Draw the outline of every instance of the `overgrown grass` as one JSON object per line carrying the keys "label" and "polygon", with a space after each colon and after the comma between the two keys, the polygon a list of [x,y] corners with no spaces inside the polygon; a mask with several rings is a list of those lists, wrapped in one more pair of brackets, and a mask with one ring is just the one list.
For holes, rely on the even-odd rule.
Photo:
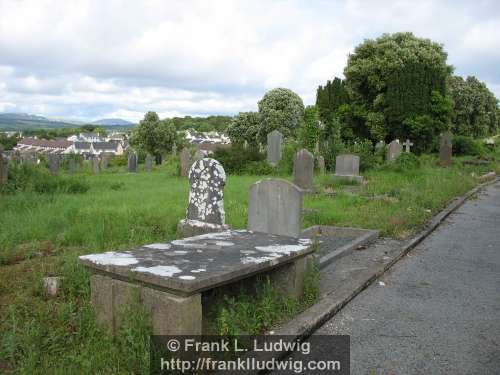
{"label": "overgrown grass", "polygon": [[[177,221],[184,217],[188,194],[188,181],[173,176],[175,166],[167,165],[149,173],[129,174],[115,170],[96,176],[86,176],[90,188],[85,194],[40,194],[29,190],[0,196],[0,259],[4,264],[0,269],[0,373],[41,374],[117,374],[144,373],[147,361],[148,320],[140,309],[128,312],[129,322],[116,337],[112,337],[97,326],[90,306],[89,273],[77,264],[76,255],[92,252],[125,248],[133,245],[174,238]],[[365,173],[366,185],[356,186],[333,183],[326,177],[317,177],[317,188],[331,187],[335,195],[323,193],[306,197],[304,227],[316,224],[350,226],[379,229],[385,235],[401,238],[412,234],[431,216],[453,198],[472,188],[478,182],[476,176],[494,168],[499,173],[498,163],[485,166],[462,165],[458,159],[451,168],[438,168],[435,158],[422,157],[417,165],[407,169],[389,166]],[[257,299],[243,297],[228,300],[218,318],[220,332],[260,332],[271,327],[300,310],[303,305],[280,297],[265,283]],[[246,228],[248,189],[260,176],[228,176],[225,192],[225,203],[228,223],[235,228]],[[49,298],[43,293],[41,283],[43,276],[63,276],[63,290],[57,298]],[[318,273],[311,272],[308,277],[304,304],[311,304],[317,297]]]}

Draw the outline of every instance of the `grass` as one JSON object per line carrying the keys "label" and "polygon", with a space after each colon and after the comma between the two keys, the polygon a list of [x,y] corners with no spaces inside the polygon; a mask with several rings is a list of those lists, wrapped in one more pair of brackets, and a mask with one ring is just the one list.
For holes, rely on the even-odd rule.
{"label": "grass", "polygon": [[[39,374],[118,374],[145,373],[148,325],[142,313],[127,312],[130,322],[118,336],[112,337],[96,325],[90,304],[89,273],[75,262],[78,254],[124,248],[145,243],[174,238],[177,221],[184,217],[188,194],[188,180],[174,177],[170,166],[164,166],[151,173],[128,174],[116,170],[96,176],[87,173],[85,178],[91,189],[82,194],[22,192],[0,196],[0,298],[0,373]],[[478,183],[476,176],[494,168],[499,173],[499,164],[484,166],[462,165],[458,159],[451,168],[437,168],[435,158],[423,157],[420,167],[404,171],[386,167],[364,173],[366,185],[360,186],[334,184],[326,177],[316,176],[316,183],[320,191],[333,189],[334,195],[321,193],[306,197],[304,227],[317,224],[361,227],[379,229],[382,235],[403,238],[417,231],[423,223],[455,197],[469,190]],[[220,330],[259,332],[280,322],[280,315],[291,316],[301,308],[294,301],[281,300],[264,286],[258,301],[243,297],[228,301],[218,319]],[[260,176],[228,176],[225,192],[225,204],[228,224],[235,228],[246,228],[248,189]],[[41,286],[42,276],[64,276],[63,290],[57,298],[46,297]],[[242,314],[248,314],[250,325],[243,327],[234,324]],[[312,287],[307,290],[307,300],[314,301],[318,292]],[[312,273],[310,285],[318,282]]]}

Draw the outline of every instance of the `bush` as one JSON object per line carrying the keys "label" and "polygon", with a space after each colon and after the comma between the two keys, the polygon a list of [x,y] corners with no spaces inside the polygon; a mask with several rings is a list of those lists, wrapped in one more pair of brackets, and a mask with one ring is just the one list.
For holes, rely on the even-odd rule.
{"label": "bush", "polygon": [[265,161],[265,155],[254,148],[245,148],[234,144],[231,148],[223,149],[217,149],[212,156],[221,163],[226,173],[235,174],[252,174],[256,173],[251,169],[261,169],[263,164],[259,162]]}
{"label": "bush", "polygon": [[415,154],[403,152],[399,157],[390,163],[386,164],[385,169],[386,169],[402,173],[410,172],[420,168],[421,162],[419,158]]}
{"label": "bush", "polygon": [[458,135],[453,137],[453,154],[457,156],[463,155],[478,156],[483,156],[486,152],[483,145],[478,141],[475,140],[471,137]]}

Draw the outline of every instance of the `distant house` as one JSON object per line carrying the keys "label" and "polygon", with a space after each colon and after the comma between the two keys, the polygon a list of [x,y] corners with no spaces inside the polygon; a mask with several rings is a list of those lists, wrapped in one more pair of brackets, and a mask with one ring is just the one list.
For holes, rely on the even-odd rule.
{"label": "distant house", "polygon": [[77,135],[73,135],[67,138],[68,141],[75,142],[92,142],[90,143],[99,142],[103,142],[106,140],[102,137],[101,137],[99,133],[89,132],[82,132]]}
{"label": "distant house", "polygon": [[70,152],[72,153],[84,155],[93,155],[97,156],[103,153],[108,153],[116,155],[122,155],[124,151],[123,147],[120,142],[82,142],[76,141],[78,142],[74,142],[72,147],[70,147]]}
{"label": "distant house", "polygon": [[14,148],[15,151],[26,152],[50,153],[53,154],[65,154],[70,153],[69,149],[73,146],[73,142],[71,142],[65,139],[59,139],[51,140],[32,138],[28,137],[20,140]]}
{"label": "distant house", "polygon": [[222,133],[214,132],[197,132],[191,129],[184,132],[187,141],[198,149],[204,152],[205,155],[213,153],[216,150],[222,148],[229,148],[231,144],[229,137],[228,137]]}

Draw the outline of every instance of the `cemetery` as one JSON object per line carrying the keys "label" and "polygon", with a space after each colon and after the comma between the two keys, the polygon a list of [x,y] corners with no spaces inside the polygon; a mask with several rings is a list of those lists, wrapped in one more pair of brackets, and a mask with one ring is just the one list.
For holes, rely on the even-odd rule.
{"label": "cemetery", "polygon": [[[29,373],[47,372],[57,359],[59,373],[149,373],[149,335],[272,335],[277,332],[306,336],[386,271],[442,222],[453,204],[457,207],[488,183],[496,182],[500,167],[500,113],[497,103],[480,124],[460,124],[460,90],[453,91],[454,101],[446,97],[445,81],[455,85],[442,46],[407,33],[385,34],[375,41],[365,41],[350,55],[344,75],[318,87],[315,105],[305,106],[300,96],[288,88],[269,89],[256,104],[259,112],[240,112],[233,117],[223,132],[210,132],[211,138],[187,130],[187,136],[176,128],[174,121],[149,110],[127,136],[130,143],[116,152],[92,138],[92,133],[74,138],[73,151],[80,141],[89,143],[90,155],[55,148],[56,142],[28,138],[6,151],[0,144],[0,370],[18,367]],[[398,81],[372,85],[372,75],[386,66],[379,66],[387,40],[394,44],[411,41],[427,45],[433,57],[420,63],[438,78],[413,80],[419,69],[378,76]],[[410,80],[418,87],[410,93],[429,93],[417,98],[401,94]],[[491,99],[485,86],[481,86],[483,97]],[[437,63],[443,69],[431,69]]]}

